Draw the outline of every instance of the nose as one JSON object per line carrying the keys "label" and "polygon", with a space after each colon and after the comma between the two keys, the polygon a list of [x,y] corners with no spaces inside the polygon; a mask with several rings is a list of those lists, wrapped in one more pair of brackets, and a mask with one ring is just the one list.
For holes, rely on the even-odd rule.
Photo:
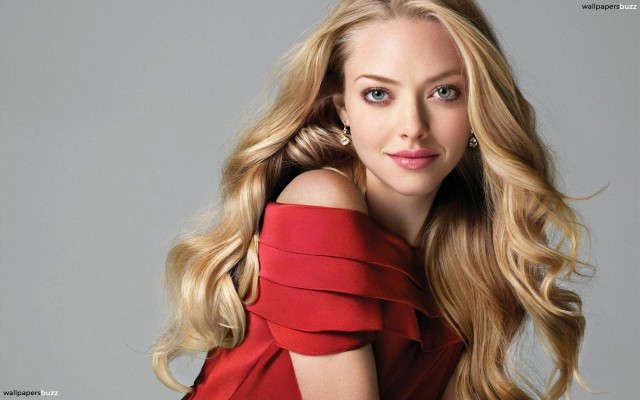
{"label": "nose", "polygon": [[427,110],[421,99],[415,98],[407,102],[402,109],[402,127],[400,133],[403,139],[408,140],[417,140],[424,139],[428,133]]}

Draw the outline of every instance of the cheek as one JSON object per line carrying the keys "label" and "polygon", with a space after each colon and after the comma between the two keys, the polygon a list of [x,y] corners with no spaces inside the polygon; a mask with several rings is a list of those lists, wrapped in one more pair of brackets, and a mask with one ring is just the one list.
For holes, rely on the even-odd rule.
{"label": "cheek", "polygon": [[433,128],[432,132],[438,135],[438,141],[451,152],[458,154],[462,154],[468,144],[470,133],[470,126],[466,110],[462,112],[453,113],[445,118],[439,119],[438,126]]}
{"label": "cheek", "polygon": [[374,151],[375,149],[380,147],[382,141],[379,129],[376,129],[374,125],[368,122],[352,125],[351,134],[353,147],[361,158],[366,158],[368,154]]}
{"label": "cheek", "polygon": [[350,129],[354,147],[358,151],[373,148],[381,145],[384,140],[389,129],[389,119],[383,117],[383,113],[375,112],[360,105],[356,105],[349,108],[349,117]]}
{"label": "cheek", "polygon": [[461,124],[457,126],[452,126],[448,133],[446,141],[449,146],[457,149],[464,148],[468,142],[470,135],[469,129],[466,124]]}

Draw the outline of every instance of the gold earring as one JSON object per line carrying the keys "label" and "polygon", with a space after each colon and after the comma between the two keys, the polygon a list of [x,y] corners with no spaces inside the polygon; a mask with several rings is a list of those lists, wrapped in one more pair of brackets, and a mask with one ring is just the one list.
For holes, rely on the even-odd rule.
{"label": "gold earring", "polygon": [[470,132],[469,143],[469,147],[471,148],[475,148],[478,146],[478,142],[475,136],[475,134],[473,128],[471,128]]}
{"label": "gold earring", "polygon": [[351,141],[351,139],[349,129],[345,124],[340,138],[340,141],[343,146],[348,146]]}

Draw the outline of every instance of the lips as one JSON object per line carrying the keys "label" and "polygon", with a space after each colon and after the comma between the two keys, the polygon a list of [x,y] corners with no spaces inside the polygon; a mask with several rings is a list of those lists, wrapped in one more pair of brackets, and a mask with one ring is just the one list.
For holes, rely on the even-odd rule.
{"label": "lips", "polygon": [[388,153],[388,156],[399,166],[406,169],[416,170],[424,168],[431,164],[438,156],[438,153],[428,149],[417,149],[415,150],[404,150],[393,153]]}
{"label": "lips", "polygon": [[435,156],[438,154],[432,150],[426,149],[418,149],[414,150],[404,150],[394,153],[388,154],[393,157],[416,158],[422,158]]}

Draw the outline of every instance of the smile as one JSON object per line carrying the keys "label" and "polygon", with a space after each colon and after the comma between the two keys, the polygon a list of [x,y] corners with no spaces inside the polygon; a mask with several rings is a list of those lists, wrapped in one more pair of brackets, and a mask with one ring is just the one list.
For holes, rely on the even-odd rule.
{"label": "smile", "polygon": [[419,150],[405,150],[388,155],[396,164],[402,168],[407,169],[415,170],[424,168],[430,165],[439,155],[431,150],[421,149]]}

